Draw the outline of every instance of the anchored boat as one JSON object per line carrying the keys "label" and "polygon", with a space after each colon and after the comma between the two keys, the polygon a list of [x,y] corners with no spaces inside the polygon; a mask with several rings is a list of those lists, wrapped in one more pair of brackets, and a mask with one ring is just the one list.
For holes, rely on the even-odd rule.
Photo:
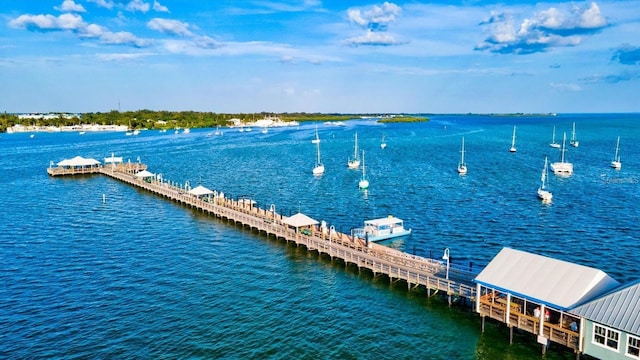
{"label": "anchored boat", "polygon": [[404,228],[403,220],[389,215],[388,217],[364,221],[364,228],[354,229],[354,236],[356,236],[373,242],[380,241],[392,238],[410,235],[412,230]]}

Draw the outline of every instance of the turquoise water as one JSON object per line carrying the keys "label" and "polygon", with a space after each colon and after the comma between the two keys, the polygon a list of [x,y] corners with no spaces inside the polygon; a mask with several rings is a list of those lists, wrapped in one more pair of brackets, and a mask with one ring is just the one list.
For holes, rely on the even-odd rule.
{"label": "turquoise water", "polygon": [[[450,248],[453,265],[479,271],[504,245],[599,268],[622,282],[637,279],[640,158],[640,115],[603,114],[538,117],[432,116],[429,123],[380,125],[368,120],[348,121],[344,127],[319,125],[325,176],[313,178],[315,124],[304,123],[298,128],[271,129],[268,134],[224,129],[224,136],[207,136],[214,129],[194,129],[189,135],[143,131],[136,138],[119,133],[55,134],[1,134],[0,188],[4,210],[0,216],[0,358],[61,357],[138,358],[375,358],[517,359],[540,358],[540,348],[531,334],[516,334],[515,344],[509,346],[507,329],[490,321],[483,335],[478,316],[419,291],[407,292],[405,287],[289,245],[219,221],[105,177],[49,178],[45,170],[49,163],[79,155],[101,159],[112,154],[148,164],[151,171],[175,182],[206,185],[235,197],[248,196],[287,215],[301,211],[346,233],[364,220],[393,214],[405,220],[413,235],[384,244],[424,256],[441,257],[444,247]],[[554,124],[558,140],[575,120],[580,147],[567,147],[566,160],[574,163],[575,174],[569,178],[549,177],[553,203],[544,205],[535,196],[545,155],[556,162],[559,151],[548,146]],[[367,174],[371,184],[366,194],[357,188],[360,172],[347,169],[355,130],[366,155]],[[469,173],[460,177],[456,172],[462,135],[464,139]],[[609,167],[619,135],[622,170],[616,171]],[[574,359],[574,355],[554,345],[546,359]],[[516,154],[509,153],[513,125],[517,125]],[[384,133],[388,147],[382,150],[379,145]]]}

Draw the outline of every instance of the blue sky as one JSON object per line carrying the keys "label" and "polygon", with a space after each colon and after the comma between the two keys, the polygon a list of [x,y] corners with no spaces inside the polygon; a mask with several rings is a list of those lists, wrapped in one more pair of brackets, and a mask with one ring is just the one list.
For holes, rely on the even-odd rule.
{"label": "blue sky", "polygon": [[20,1],[0,0],[0,110],[10,112],[101,112],[119,109],[185,110],[222,112],[316,112],[389,113],[640,112],[640,1],[514,1],[510,3],[470,0],[460,2],[440,1],[234,0],[189,1],[181,0],[30,0]]}

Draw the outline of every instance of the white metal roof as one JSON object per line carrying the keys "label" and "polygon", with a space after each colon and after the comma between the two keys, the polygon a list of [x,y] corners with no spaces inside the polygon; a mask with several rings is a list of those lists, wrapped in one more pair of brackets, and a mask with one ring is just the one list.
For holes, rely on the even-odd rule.
{"label": "white metal roof", "polygon": [[560,310],[566,310],[586,302],[618,286],[618,282],[602,271],[597,269],[505,247],[494,258],[480,273],[474,280],[483,285],[533,300]]}
{"label": "white metal roof", "polygon": [[598,323],[618,329],[640,337],[640,280],[616,289],[605,295],[570,310],[570,312],[581,316]]}
{"label": "white metal roof", "polygon": [[156,175],[146,170],[144,170],[135,174],[134,176],[140,178],[144,178],[153,177]]}
{"label": "white metal roof", "polygon": [[198,186],[188,191],[188,193],[198,196],[208,195],[213,194],[213,191],[201,185],[198,185]]}
{"label": "white metal roof", "polygon": [[84,158],[80,156],[77,156],[71,159],[66,159],[56,164],[59,166],[91,166],[100,165],[100,162],[97,160],[89,158]]}
{"label": "white metal roof", "polygon": [[286,218],[282,221],[286,224],[295,227],[300,227],[314,225],[319,223],[315,220],[301,213],[298,213],[294,215]]}
{"label": "white metal roof", "polygon": [[404,221],[400,219],[392,216],[387,216],[389,217],[379,218],[380,219],[366,220],[364,224],[368,224],[376,226],[381,226],[394,224],[403,222]]}

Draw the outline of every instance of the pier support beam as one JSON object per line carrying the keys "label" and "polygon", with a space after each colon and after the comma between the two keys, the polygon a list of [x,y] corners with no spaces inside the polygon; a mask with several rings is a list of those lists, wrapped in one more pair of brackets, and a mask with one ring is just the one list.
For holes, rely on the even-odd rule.
{"label": "pier support beam", "polygon": [[509,344],[512,345],[513,343],[513,327],[511,326],[509,326]]}
{"label": "pier support beam", "polygon": [[481,332],[484,333],[485,329],[485,316],[481,316]]}

